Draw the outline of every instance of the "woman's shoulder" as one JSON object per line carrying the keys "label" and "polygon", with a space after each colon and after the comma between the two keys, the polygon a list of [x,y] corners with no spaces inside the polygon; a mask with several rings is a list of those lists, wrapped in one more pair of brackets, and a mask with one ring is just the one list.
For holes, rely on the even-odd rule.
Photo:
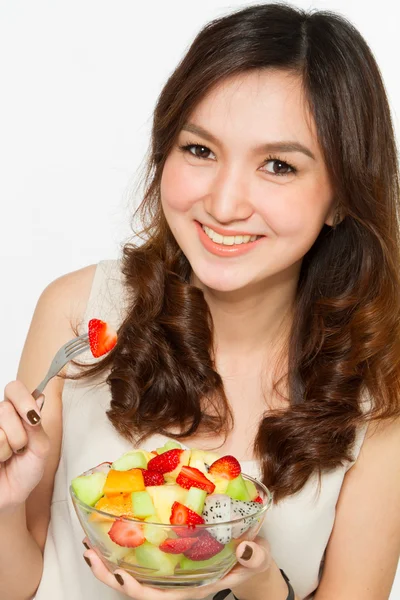
{"label": "woman's shoulder", "polygon": [[54,315],[58,314],[60,319],[66,319],[74,329],[82,320],[91,291],[98,265],[92,264],[87,266],[60,276],[49,283],[43,291],[38,302],[38,308],[46,311],[50,311]]}
{"label": "woman's shoulder", "polygon": [[[69,322],[73,330],[77,329],[85,320],[86,315],[96,310],[95,305],[101,303],[104,311],[104,305],[111,297],[115,298],[121,295],[123,287],[120,260],[103,260],[98,263],[89,265],[62,275],[54,280],[46,286],[39,299],[38,306],[46,310],[59,313],[60,318],[65,317]],[[100,315],[92,315],[100,318]]]}

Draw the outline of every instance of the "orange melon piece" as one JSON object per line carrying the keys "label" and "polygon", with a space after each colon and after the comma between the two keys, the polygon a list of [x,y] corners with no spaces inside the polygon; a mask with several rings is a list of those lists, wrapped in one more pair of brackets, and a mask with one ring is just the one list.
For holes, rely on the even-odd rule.
{"label": "orange melon piece", "polygon": [[109,497],[118,496],[123,494],[127,494],[138,491],[145,491],[144,479],[141,469],[133,469],[126,471],[119,471],[112,469],[108,472],[106,481],[103,490],[103,494]]}
{"label": "orange melon piece", "polygon": [[[134,517],[132,509],[131,494],[122,494],[122,495],[110,497],[104,496],[95,504],[95,508],[114,515],[119,516],[125,515],[130,517]],[[112,522],[115,520],[93,512],[88,519],[91,521],[108,521]]]}

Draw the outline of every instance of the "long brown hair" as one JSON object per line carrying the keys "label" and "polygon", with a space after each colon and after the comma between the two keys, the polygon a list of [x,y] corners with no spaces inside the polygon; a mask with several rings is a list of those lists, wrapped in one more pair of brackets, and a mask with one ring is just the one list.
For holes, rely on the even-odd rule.
{"label": "long brown hair", "polygon": [[[145,178],[145,195],[137,213],[143,223],[142,244],[127,244],[123,253],[123,271],[131,299],[129,311],[119,330],[117,348],[83,375],[106,373],[112,396],[108,417],[120,434],[131,441],[145,438],[155,431],[178,438],[190,436],[196,431],[230,433],[233,418],[220,375],[216,372],[213,351],[213,325],[210,312],[201,290],[190,284],[191,267],[168,227],[160,202],[160,182],[164,163],[180,131],[199,101],[222,79],[256,69],[280,69],[299,74],[316,124],[318,136],[342,219],[335,229],[325,225],[313,246],[303,259],[288,347],[288,370],[289,408],[265,412],[255,440],[255,452],[262,462],[264,480],[278,500],[301,489],[312,474],[331,469],[350,460],[356,429],[365,420],[399,416],[400,334],[399,236],[398,229],[399,183],[395,142],[389,108],[379,69],[365,40],[347,20],[330,12],[308,12],[282,4],[259,4],[214,20],[202,29],[163,88],[155,106],[151,145]],[[366,410],[362,409],[363,394],[367,392],[373,404]]]}

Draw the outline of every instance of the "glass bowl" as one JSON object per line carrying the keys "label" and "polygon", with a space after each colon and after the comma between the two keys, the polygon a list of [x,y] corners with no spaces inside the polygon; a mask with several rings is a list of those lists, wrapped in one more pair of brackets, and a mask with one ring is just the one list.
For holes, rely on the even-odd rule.
{"label": "glass bowl", "polygon": [[[70,493],[75,510],[81,525],[93,548],[111,572],[121,567],[141,583],[154,587],[169,588],[196,587],[216,582],[229,572],[237,561],[235,549],[243,541],[252,541],[259,531],[272,501],[271,493],[262,483],[242,473],[243,478],[252,481],[264,503],[256,513],[230,521],[198,525],[194,528],[186,525],[163,524],[127,517],[120,517],[100,510],[86,504],[77,498],[70,485]],[[182,553],[173,554],[162,551],[158,546],[166,540],[183,539],[197,537],[204,543],[209,536],[213,537],[212,543],[215,553],[215,538],[220,545],[218,553],[209,558],[192,560]],[[112,541],[108,534],[116,519],[136,526],[143,534],[147,541],[135,548],[121,546]],[[89,475],[95,472],[107,472],[112,466],[108,463],[104,463],[82,474]]]}

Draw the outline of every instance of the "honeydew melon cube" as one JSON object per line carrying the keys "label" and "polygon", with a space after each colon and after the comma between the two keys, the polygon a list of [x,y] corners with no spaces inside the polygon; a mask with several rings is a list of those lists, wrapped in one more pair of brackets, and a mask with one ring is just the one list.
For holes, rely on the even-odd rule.
{"label": "honeydew melon cube", "polygon": [[107,473],[96,472],[89,475],[82,475],[72,480],[71,484],[72,488],[79,500],[93,507],[99,499],[103,496],[103,490],[107,477]]}
{"label": "honeydew melon cube", "polygon": [[143,527],[143,533],[147,541],[156,546],[158,546],[166,540],[168,536],[168,532],[165,528],[156,526],[154,523],[161,523],[160,519],[156,516],[152,516],[145,519],[145,523]]}
{"label": "honeydew melon cube", "polygon": [[141,451],[134,451],[126,453],[118,459],[112,464],[112,469],[120,471],[124,471],[129,470],[135,468],[141,468],[146,469],[148,461],[144,455]]}
{"label": "honeydew melon cube", "polygon": [[131,493],[132,505],[132,510],[135,517],[141,518],[145,518],[156,514],[156,510],[154,504],[150,495],[147,491],[139,491]]}
{"label": "honeydew melon cube", "polygon": [[172,449],[182,449],[182,447],[179,443],[172,440],[171,440],[165,443],[165,445],[161,447],[156,449],[156,450],[158,454],[159,455],[168,451]]}
{"label": "honeydew melon cube", "polygon": [[258,493],[257,489],[255,485],[252,481],[245,479],[245,484],[250,497],[251,502],[252,501],[255,500],[256,497],[257,499]]}
{"label": "honeydew melon cube", "polygon": [[185,505],[192,510],[201,515],[202,513],[207,493],[206,491],[191,486],[187,494],[186,501]]}
{"label": "honeydew melon cube", "polygon": [[250,496],[248,491],[244,480],[241,474],[234,479],[230,480],[226,489],[225,493],[233,499],[244,501],[250,501]]}
{"label": "honeydew melon cube", "polygon": [[136,548],[134,552],[134,557],[138,565],[156,570],[155,574],[162,575],[173,575],[176,566],[180,561],[183,556],[182,554],[175,555],[162,552],[158,547],[153,545],[146,540],[142,545]]}

